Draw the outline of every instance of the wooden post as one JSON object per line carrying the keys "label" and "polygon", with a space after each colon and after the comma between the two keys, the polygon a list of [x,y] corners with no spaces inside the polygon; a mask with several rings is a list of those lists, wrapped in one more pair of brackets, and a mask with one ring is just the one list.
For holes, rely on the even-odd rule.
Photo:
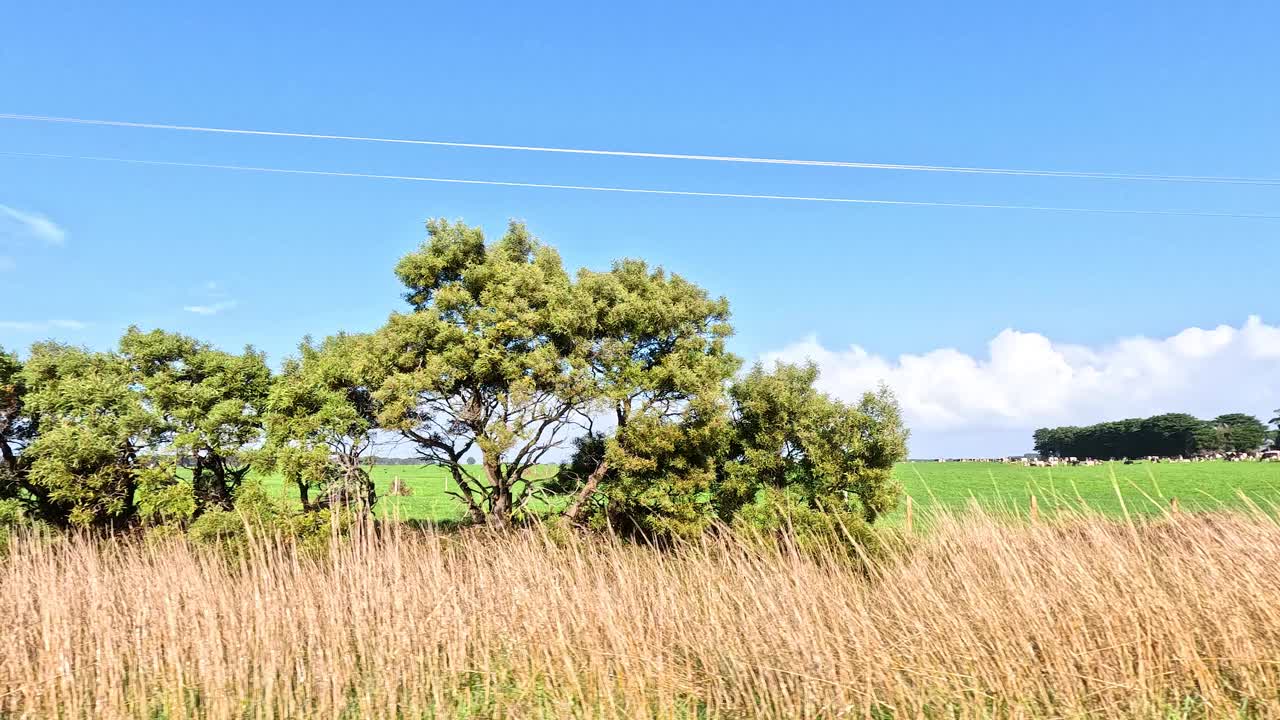
{"label": "wooden post", "polygon": [[913,500],[911,496],[907,494],[906,498],[905,517],[905,529],[906,533],[911,534],[913,531]]}
{"label": "wooden post", "polygon": [[1037,522],[1039,518],[1038,503],[1036,496],[1033,493],[1030,497],[1029,515],[1032,522]]}

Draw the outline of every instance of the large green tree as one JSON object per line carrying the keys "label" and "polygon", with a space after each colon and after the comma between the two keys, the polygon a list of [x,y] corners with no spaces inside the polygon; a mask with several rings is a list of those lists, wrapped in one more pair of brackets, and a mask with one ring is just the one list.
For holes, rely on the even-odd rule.
{"label": "large green tree", "polygon": [[712,297],[697,285],[637,259],[617,261],[609,272],[580,271],[577,289],[590,299],[593,318],[586,351],[588,369],[603,411],[597,416],[580,411],[584,427],[590,432],[580,443],[568,473],[582,480],[564,514],[573,522],[591,514],[618,529],[651,535],[690,534],[701,530],[711,518],[709,492],[715,478],[716,462],[725,440],[724,388],[740,361],[724,349],[731,332],[727,299]]}
{"label": "large green tree", "polygon": [[144,405],[128,363],[119,354],[97,352],[55,343],[34,344],[20,374],[26,389],[24,409],[36,421],[39,430],[22,452],[27,481],[39,505],[41,518],[54,523],[116,528],[135,520],[139,488],[160,482],[166,473],[147,452],[158,444],[160,428],[154,415]]}
{"label": "large green tree", "polygon": [[[534,239],[523,225],[513,222],[500,240],[488,246],[480,229],[435,219],[427,224],[429,238],[420,249],[402,258],[396,269],[413,312],[392,315],[370,342],[379,426],[399,431],[415,442],[423,460],[448,468],[470,517],[497,527],[508,526],[537,490],[530,471],[569,439],[570,419],[599,398],[586,359],[594,313],[590,301],[576,290],[556,251]],[[464,468],[463,458],[475,448],[483,452],[484,479],[473,479]]]}
{"label": "large green tree", "polygon": [[120,342],[120,355],[137,385],[144,407],[154,415],[159,440],[166,451],[191,464],[191,484],[195,515],[210,507],[231,508],[236,490],[250,470],[250,451],[262,440],[264,411],[272,377],[263,355],[247,347],[240,355],[225,352],[188,336],[157,330],[146,332],[130,327]]}
{"label": "large green tree", "polygon": [[1265,443],[1267,436],[1266,426],[1255,416],[1239,413],[1233,413],[1218,416],[1212,421],[1213,425],[1221,430],[1225,439],[1225,450],[1237,452],[1252,452],[1261,448]]}
{"label": "large green tree", "polygon": [[1197,450],[1197,432],[1203,425],[1202,421],[1187,413],[1169,413],[1148,418],[1142,421],[1139,454],[1144,455],[1173,456],[1185,456],[1194,454]]}
{"label": "large green tree", "polygon": [[376,411],[371,389],[361,372],[368,366],[365,357],[367,336],[341,334],[326,339],[318,345],[306,340],[300,345],[298,357],[286,360],[281,373],[273,384],[266,411],[267,442],[259,458],[264,469],[276,470],[297,487],[304,508],[311,509],[336,504],[372,505],[377,498],[367,468],[367,452],[372,444]]}
{"label": "large green tree", "polygon": [[793,504],[810,511],[856,516],[870,522],[895,506],[902,491],[892,477],[893,465],[905,457],[907,435],[896,400],[886,388],[864,394],[857,405],[848,405],[818,391],[814,386],[819,370],[812,364],[801,366],[778,363],[771,372],[758,365],[732,386],[734,446],[722,470],[722,479],[716,493],[718,508],[725,520],[762,497],[775,504]]}

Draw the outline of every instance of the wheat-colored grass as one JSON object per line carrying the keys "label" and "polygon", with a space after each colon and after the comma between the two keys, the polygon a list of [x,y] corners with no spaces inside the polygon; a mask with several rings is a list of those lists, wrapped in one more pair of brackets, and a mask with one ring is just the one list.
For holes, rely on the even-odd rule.
{"label": "wheat-colored grass", "polygon": [[543,532],[453,536],[395,532],[338,543],[325,554],[307,556],[266,542],[238,561],[179,542],[157,544],[19,539],[0,564],[0,716],[45,718],[810,717],[1280,717],[1280,527],[1263,513],[1171,517],[1135,526],[1091,516],[1038,525],[1010,525],[980,514],[934,519],[931,532],[875,559],[868,574],[852,562],[722,542],[662,552],[595,539],[553,542]]}

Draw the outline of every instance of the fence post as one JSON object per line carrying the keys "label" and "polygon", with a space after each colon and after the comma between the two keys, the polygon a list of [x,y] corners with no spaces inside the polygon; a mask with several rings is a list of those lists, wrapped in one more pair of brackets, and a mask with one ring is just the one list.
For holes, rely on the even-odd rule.
{"label": "fence post", "polygon": [[1039,518],[1038,503],[1037,498],[1033,493],[1030,497],[1029,515],[1032,522],[1037,522]]}
{"label": "fence post", "polygon": [[911,496],[907,494],[906,498],[905,517],[905,532],[912,535],[913,529],[913,500]]}

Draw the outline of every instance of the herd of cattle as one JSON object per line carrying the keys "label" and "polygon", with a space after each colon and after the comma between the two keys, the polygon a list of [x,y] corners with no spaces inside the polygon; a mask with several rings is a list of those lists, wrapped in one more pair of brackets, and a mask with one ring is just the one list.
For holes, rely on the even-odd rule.
{"label": "herd of cattle", "polygon": [[[1272,462],[1280,462],[1280,450],[1268,450],[1252,452],[1225,452],[1209,453],[1192,456],[1151,456],[1117,459],[1126,464],[1133,464],[1137,462],[1166,463],[1185,463],[1215,461],[1242,462],[1247,461]],[[1092,466],[1101,464],[1107,461],[1090,458],[1066,457],[1055,457],[1043,458],[1022,456],[993,458],[955,458],[945,459],[939,458],[937,462],[993,462],[1019,464],[1028,467]]]}
{"label": "herd of cattle", "polygon": [[[1275,462],[1280,461],[1280,451],[1258,451],[1254,452],[1227,452],[1210,453],[1192,456],[1147,456],[1139,458],[1122,458],[1123,464],[1133,464],[1137,462],[1166,463],[1185,463],[1215,461],[1239,462],[1250,461]],[[1053,467],[1061,465],[1078,466],[1089,466],[1101,464],[1103,461],[1090,458],[1067,457],[1063,458],[1055,457],[1041,459],[1021,457],[1016,460],[1025,466],[1034,467]]]}

